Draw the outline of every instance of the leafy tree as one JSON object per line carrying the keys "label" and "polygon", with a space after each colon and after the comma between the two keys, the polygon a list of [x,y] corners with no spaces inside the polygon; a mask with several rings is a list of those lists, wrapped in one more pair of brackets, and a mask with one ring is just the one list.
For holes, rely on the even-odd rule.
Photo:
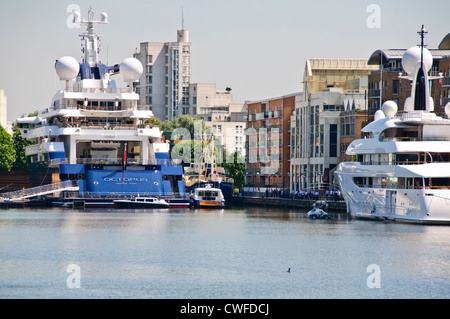
{"label": "leafy tree", "polygon": [[12,139],[15,151],[15,161],[13,165],[14,168],[20,169],[24,169],[28,168],[25,151],[25,147],[34,143],[23,138],[20,134],[20,130],[16,127],[14,129],[14,133]]}
{"label": "leafy tree", "polygon": [[231,155],[230,153],[228,156],[233,156],[233,160],[232,163],[229,163],[229,160],[225,161],[223,165],[224,168],[228,177],[230,177],[234,179],[234,186],[237,188],[241,189],[245,184],[245,164],[243,158],[239,155],[237,151],[236,151]]}
{"label": "leafy tree", "polygon": [[15,161],[15,151],[13,143],[13,141],[10,134],[6,132],[6,130],[0,124],[0,170],[9,172],[12,168]]}
{"label": "leafy tree", "polygon": [[[194,139],[198,140],[203,138],[202,137],[194,136],[195,133],[201,132],[201,133],[205,132],[205,123],[201,118],[193,117],[189,114],[185,114],[175,118],[170,121],[166,121],[162,122],[160,120],[158,125],[162,131],[168,132],[172,132],[178,128],[183,128],[188,131],[190,135],[190,139]],[[180,140],[182,138],[186,140],[186,137],[183,138],[181,129],[179,133]],[[200,125],[200,127],[196,127],[196,125]]]}
{"label": "leafy tree", "polygon": [[149,119],[145,122],[148,123],[153,124],[155,126],[160,126],[162,122],[161,121],[161,120],[155,117],[153,117]]}

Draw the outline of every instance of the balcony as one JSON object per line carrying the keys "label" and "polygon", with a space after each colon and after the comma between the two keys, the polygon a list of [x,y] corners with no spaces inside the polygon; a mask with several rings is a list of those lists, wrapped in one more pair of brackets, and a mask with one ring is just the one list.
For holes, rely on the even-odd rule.
{"label": "balcony", "polygon": [[39,144],[32,144],[34,145],[30,145],[26,147],[25,148],[25,152],[26,156],[28,156],[38,154],[39,150]]}
{"label": "balcony", "polygon": [[444,87],[450,87],[450,76],[446,76],[448,77],[443,77],[441,80],[441,86]]}
{"label": "balcony", "polygon": [[370,98],[380,98],[380,96],[381,90],[379,89],[369,89],[368,96]]}

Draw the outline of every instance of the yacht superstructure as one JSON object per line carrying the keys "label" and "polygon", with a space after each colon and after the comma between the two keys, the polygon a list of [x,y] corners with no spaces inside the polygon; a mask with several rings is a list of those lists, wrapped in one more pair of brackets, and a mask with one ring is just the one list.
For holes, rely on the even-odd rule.
{"label": "yacht superstructure", "polygon": [[450,223],[450,119],[450,103],[445,106],[446,118],[438,116],[434,113],[433,100],[430,96],[430,81],[440,77],[431,77],[428,73],[432,65],[432,56],[422,43],[425,30],[421,28],[422,44],[406,51],[402,59],[403,67],[407,74],[400,77],[411,81],[411,95],[405,102],[403,114],[397,114],[397,104],[392,101],[385,102],[375,114],[375,120],[363,128],[362,132],[366,134],[366,138],[355,140],[349,146],[346,153],[354,156],[355,161],[341,163],[336,170],[336,176],[347,205],[347,211],[355,217],[398,220],[407,222],[428,223]]}
{"label": "yacht superstructure", "polygon": [[[79,13],[75,13],[75,21],[86,27],[86,32],[81,34],[83,58],[81,64],[68,55],[56,60],[55,68],[60,80],[65,81],[65,87],[55,93],[50,107],[43,110],[35,117],[19,118],[17,122],[23,137],[36,142],[25,150],[34,174],[34,185],[46,184],[62,180],[78,180],[80,196],[90,194],[103,196],[116,195],[133,195],[172,196],[185,193],[182,167],[172,163],[169,159],[169,144],[163,142],[160,128],[152,124],[153,113],[149,105],[138,105],[139,95],[134,91],[132,83],[138,81],[143,69],[141,62],[133,58],[127,58],[119,64],[108,66],[101,62],[99,56],[99,44],[100,36],[94,32],[94,25],[107,23],[107,15],[102,13],[99,20],[95,20],[92,8],[88,13],[87,19],[82,20]],[[122,88],[117,87],[113,76],[120,73],[127,86]]]}

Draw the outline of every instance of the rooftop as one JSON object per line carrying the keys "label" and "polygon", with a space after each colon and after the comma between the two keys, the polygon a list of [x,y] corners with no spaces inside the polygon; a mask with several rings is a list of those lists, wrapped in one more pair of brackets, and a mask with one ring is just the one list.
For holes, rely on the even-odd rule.
{"label": "rooftop", "polygon": [[[408,49],[380,49],[373,52],[368,61],[368,65],[380,65],[381,57],[386,60],[402,60],[403,55]],[[440,60],[447,56],[450,56],[450,50],[428,49],[430,52],[434,60]]]}

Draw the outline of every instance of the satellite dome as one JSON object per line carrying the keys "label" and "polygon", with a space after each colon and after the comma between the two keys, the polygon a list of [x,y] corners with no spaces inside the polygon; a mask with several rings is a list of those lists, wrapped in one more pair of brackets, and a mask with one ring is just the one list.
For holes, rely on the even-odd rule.
{"label": "satellite dome", "polygon": [[120,65],[119,69],[124,81],[127,82],[137,82],[142,74],[143,72],[143,67],[140,61],[134,58],[126,58]]}
{"label": "satellite dome", "polygon": [[392,117],[396,114],[398,109],[397,104],[393,101],[385,101],[387,102],[383,103],[382,108],[383,112],[387,118],[391,118]]}
{"label": "satellite dome", "polygon": [[65,56],[56,61],[55,66],[56,71],[61,81],[62,80],[72,80],[78,75],[80,66],[79,65],[78,61],[74,58],[69,56]]}
{"label": "satellite dome", "polygon": [[450,102],[448,102],[445,106],[445,113],[449,119],[450,117]]}
{"label": "satellite dome", "polygon": [[405,109],[403,110],[407,112],[411,111],[414,111],[414,102],[412,98],[413,97],[408,97],[405,101],[403,109]]}
{"label": "satellite dome", "polygon": [[[421,60],[421,48],[416,46],[409,49],[403,54],[402,61],[402,65],[404,70],[409,74],[413,74],[415,70],[417,65]],[[424,66],[427,73],[431,69],[433,61],[433,58],[429,50],[423,47],[423,58]]]}
{"label": "satellite dome", "polygon": [[108,17],[107,13],[106,12],[102,12],[101,15],[101,21],[105,23],[107,23]]}
{"label": "satellite dome", "polygon": [[385,115],[382,110],[377,110],[374,115],[374,120],[377,121],[377,120],[385,118]]}

